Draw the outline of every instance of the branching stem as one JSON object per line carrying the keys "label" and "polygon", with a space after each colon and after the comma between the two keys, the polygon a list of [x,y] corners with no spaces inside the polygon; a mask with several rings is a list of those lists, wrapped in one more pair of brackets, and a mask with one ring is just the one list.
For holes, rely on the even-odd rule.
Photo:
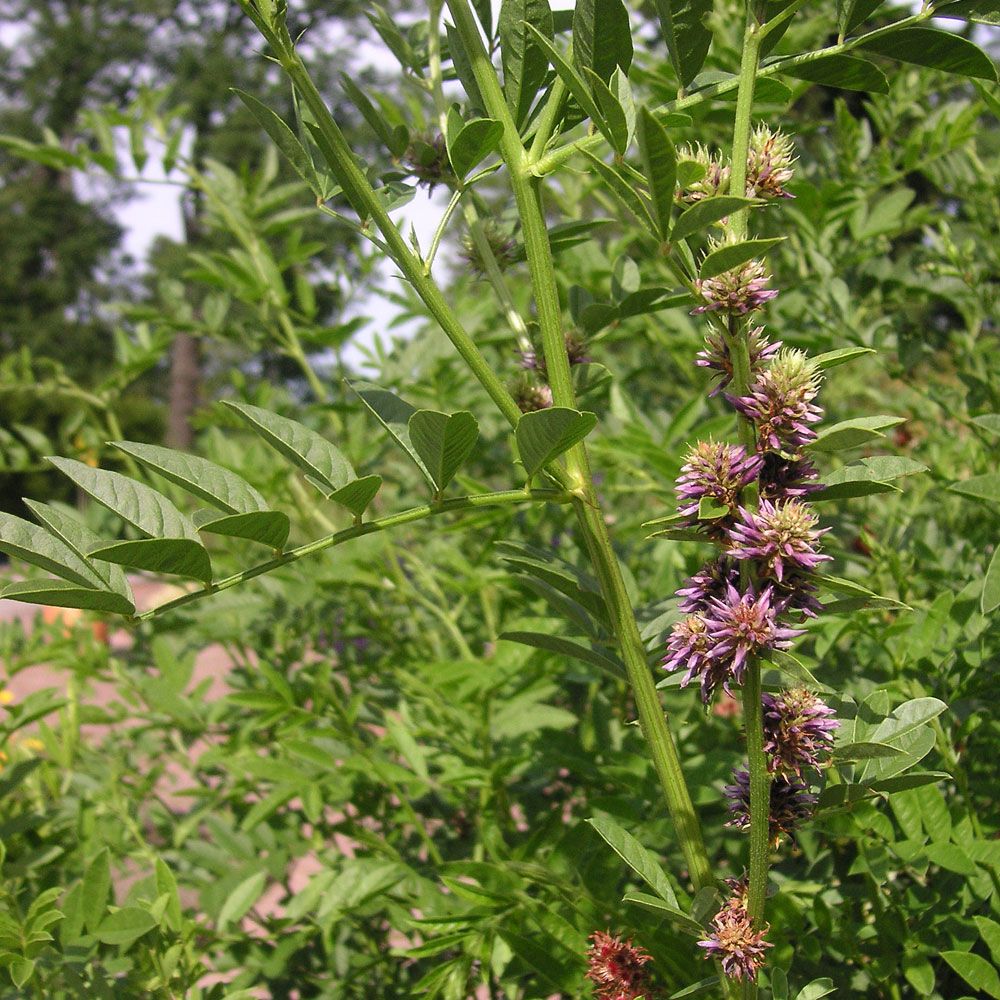
{"label": "branching stem", "polygon": [[376,533],[405,524],[446,513],[537,501],[567,504],[572,498],[565,491],[552,489],[505,491],[448,499],[430,504],[423,505],[337,531],[283,553],[254,567],[213,582],[211,587],[192,591],[136,616],[137,620],[147,620],[221,590],[225,590],[288,564],[362,536]]}

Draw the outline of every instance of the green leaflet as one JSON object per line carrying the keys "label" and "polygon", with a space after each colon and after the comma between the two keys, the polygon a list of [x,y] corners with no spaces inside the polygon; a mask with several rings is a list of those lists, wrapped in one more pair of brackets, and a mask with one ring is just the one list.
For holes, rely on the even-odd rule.
{"label": "green leaflet", "polygon": [[232,514],[267,510],[268,506],[262,495],[238,475],[203,458],[160,446],[125,441],[111,442],[117,448],[198,498]]}
{"label": "green leaflet", "polygon": [[677,174],[677,156],[672,142],[666,130],[645,106],[640,109],[637,124],[638,141],[644,171],[650,192],[656,226],[660,239],[666,241],[670,234]]}
{"label": "green leaflet", "polygon": [[547,0],[503,0],[500,9],[498,27],[500,43],[504,95],[516,125],[520,127],[526,119],[532,104],[545,79],[548,69],[548,58],[529,31],[529,24],[550,41],[553,36],[552,15]]}
{"label": "green leaflet", "polygon": [[408,423],[410,441],[431,477],[434,486],[439,492],[447,487],[474,447],[478,438],[478,424],[473,415],[464,411],[449,415],[438,411],[421,410],[412,414]]}
{"label": "green leaflet", "polygon": [[861,44],[862,48],[896,60],[973,78],[996,82],[997,72],[994,63],[986,53],[972,42],[948,31],[924,26],[913,26],[898,29]]}
{"label": "green leaflet", "polygon": [[656,0],[655,5],[663,35],[675,73],[681,86],[686,88],[700,71],[711,45],[712,34],[706,23],[707,16],[712,12],[713,0]]}
{"label": "green leaflet", "polygon": [[96,501],[110,510],[142,533],[152,538],[186,539],[198,543],[197,531],[192,521],[178,510],[168,499],[151,488],[115,472],[95,468],[74,460],[51,457],[49,461]]}
{"label": "green leaflet", "polygon": [[589,434],[596,424],[597,419],[595,414],[564,407],[553,407],[522,415],[514,432],[520,458],[529,478],[536,474],[542,467],[562,454]]}
{"label": "green leaflet", "polygon": [[572,34],[573,44],[573,61],[579,71],[585,75],[585,70],[591,70],[603,81],[608,81],[618,66],[626,75],[633,59],[633,43],[628,11],[622,0],[577,0],[573,10]]}

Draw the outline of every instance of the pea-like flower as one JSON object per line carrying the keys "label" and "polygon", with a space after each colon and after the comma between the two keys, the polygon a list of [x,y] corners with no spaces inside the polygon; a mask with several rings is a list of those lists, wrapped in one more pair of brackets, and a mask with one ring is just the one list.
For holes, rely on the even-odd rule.
{"label": "pea-like flower", "polygon": [[706,939],[699,941],[698,945],[706,950],[706,958],[714,958],[719,960],[725,974],[732,979],[754,981],[765,961],[767,948],[773,947],[765,939],[769,926],[765,924],[760,930],[755,931],[747,911],[745,883],[727,880],[734,892],[711,921],[712,931]]}
{"label": "pea-like flower", "polygon": [[829,561],[832,557],[820,553],[817,548],[820,537],[831,529],[816,529],[818,518],[811,508],[796,499],[778,504],[763,499],[756,512],[740,506],[738,520],[728,528],[730,543],[728,554],[734,559],[752,559],[758,561],[764,571],[781,584],[790,570],[812,572],[822,562]]}
{"label": "pea-like flower", "polygon": [[[769,650],[783,650],[789,648],[793,639],[802,634],[803,630],[784,626],[778,620],[778,611],[773,602],[773,588],[765,587],[757,594],[752,588],[742,593],[730,583],[722,598],[710,598],[704,613],[705,626],[710,642],[707,655],[713,660],[724,660],[728,666],[728,676],[737,683],[741,683],[748,660],[753,656]],[[726,692],[731,693],[726,683]]]}
{"label": "pea-like flower", "polygon": [[653,1000],[649,974],[645,966],[652,960],[650,955],[631,941],[605,932],[595,932],[590,936],[591,944],[587,953],[588,967],[585,976],[595,984],[595,996],[600,1000]]}
{"label": "pea-like flower", "polygon": [[[783,835],[790,835],[794,829],[811,816],[817,797],[809,793],[807,784],[797,778],[777,773],[770,782],[769,831],[772,844],[776,847]],[[725,786],[725,793],[729,801],[729,807],[732,817],[726,825],[743,830],[750,829],[750,774],[746,768],[740,768],[734,774],[734,784]]]}
{"label": "pea-like flower", "polygon": [[789,198],[794,197],[784,187],[793,176],[793,165],[795,161],[794,145],[790,137],[779,131],[773,132],[765,125],[760,124],[751,132],[747,166],[747,197],[770,198]]}
{"label": "pea-like flower", "polygon": [[[704,348],[697,354],[695,364],[700,367],[708,368],[718,373],[718,382],[709,394],[711,398],[717,395],[730,383],[733,377],[733,365],[728,346],[723,335],[716,333],[709,333],[706,337]],[[782,345],[780,341],[772,343],[768,340],[763,326],[758,326],[748,330],[746,334],[750,367],[750,375],[752,380],[777,353]]]}
{"label": "pea-like flower", "polygon": [[834,717],[835,711],[817,696],[803,687],[773,695],[766,692],[763,696],[764,751],[769,755],[769,769],[774,773],[801,778],[803,770],[808,768],[819,769],[827,760],[833,748],[834,733],[840,724]]}
{"label": "pea-like flower", "polygon": [[688,614],[701,612],[705,610],[711,598],[719,598],[724,595],[727,587],[737,585],[739,578],[739,572],[736,564],[724,556],[705,565],[694,575],[688,579],[675,593],[680,599],[678,607],[681,612]]}
{"label": "pea-like flower", "polygon": [[693,162],[705,172],[699,177],[682,187],[678,193],[678,199],[687,204],[692,204],[706,198],[712,197],[728,188],[730,176],[730,168],[722,162],[721,157],[711,153],[700,143],[693,146],[683,145],[677,149],[678,163]]}
{"label": "pea-like flower", "polygon": [[748,455],[743,447],[726,443],[698,442],[687,454],[675,487],[679,503],[677,511],[686,518],[697,520],[700,501],[706,497],[736,512],[740,491],[757,477],[764,461],[757,455]]}
{"label": "pea-like flower", "polygon": [[[752,259],[710,278],[698,279],[694,282],[696,293],[704,302],[691,311],[693,315],[711,311],[720,311],[735,315],[742,315],[759,308],[778,295],[778,291],[767,287],[770,277],[764,262],[758,259]],[[725,241],[710,241],[709,252],[726,245]]]}
{"label": "pea-like flower", "polygon": [[[512,233],[492,220],[487,220],[482,227],[482,232],[493,258],[501,272],[510,268],[518,259],[518,244]],[[478,278],[487,277],[488,269],[479,246],[468,232],[461,239],[459,252],[460,256]]]}
{"label": "pea-like flower", "polygon": [[811,425],[822,419],[822,410],[814,402],[819,390],[821,376],[814,363],[800,350],[785,348],[780,351],[769,366],[760,372],[744,396],[738,397],[729,394],[725,397],[748,419],[757,426],[759,447],[778,451],[789,450],[795,453],[817,438]]}
{"label": "pea-like flower", "polygon": [[[669,671],[686,670],[680,685],[685,686],[697,677],[701,678],[703,700],[707,702],[717,683],[725,679],[725,665],[709,658],[710,639],[704,618],[698,614],[691,614],[674,624],[667,642],[667,654],[664,660],[664,668]],[[716,677],[716,669],[721,670],[723,676]]]}

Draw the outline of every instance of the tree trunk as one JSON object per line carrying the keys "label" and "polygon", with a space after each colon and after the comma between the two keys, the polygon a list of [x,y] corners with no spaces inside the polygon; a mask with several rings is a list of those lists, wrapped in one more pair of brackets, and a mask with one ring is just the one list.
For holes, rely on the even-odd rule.
{"label": "tree trunk", "polygon": [[200,345],[197,338],[188,333],[177,333],[171,346],[166,437],[166,443],[169,447],[186,450],[192,446],[194,436],[190,419],[199,402],[201,381],[201,368]]}

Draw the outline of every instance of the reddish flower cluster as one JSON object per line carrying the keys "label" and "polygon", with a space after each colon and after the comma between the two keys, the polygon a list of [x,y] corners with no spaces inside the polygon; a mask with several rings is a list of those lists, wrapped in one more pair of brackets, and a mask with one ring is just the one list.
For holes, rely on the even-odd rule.
{"label": "reddish flower cluster", "polygon": [[603,932],[594,932],[591,936],[591,943],[587,956],[589,965],[585,976],[595,984],[595,996],[601,1000],[653,1000],[649,975],[645,967],[651,960],[651,956],[629,940]]}

